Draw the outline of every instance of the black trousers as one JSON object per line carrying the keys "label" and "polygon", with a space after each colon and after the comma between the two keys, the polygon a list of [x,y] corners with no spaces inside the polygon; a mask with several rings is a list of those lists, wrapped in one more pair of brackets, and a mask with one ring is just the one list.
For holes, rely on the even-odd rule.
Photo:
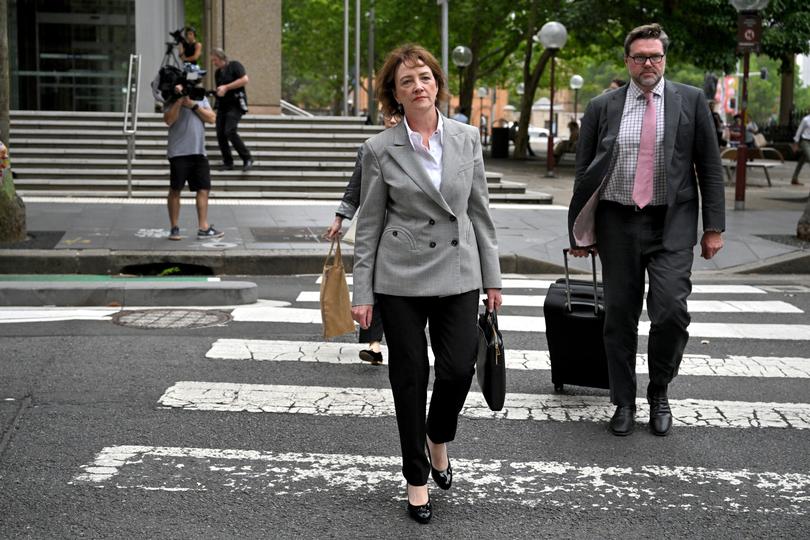
{"label": "black trousers", "polygon": [[[415,486],[426,485],[430,470],[425,451],[427,434],[434,443],[451,442],[455,437],[459,415],[472,382],[477,346],[477,317],[479,290],[474,290],[462,294],[444,297],[403,297],[378,294],[377,301],[382,315],[389,352],[389,377],[394,399],[403,461],[402,472],[408,483]],[[435,358],[435,377],[429,410],[425,418],[429,372],[425,327],[428,322],[431,345]]]}
{"label": "black trousers", "polygon": [[376,301],[373,307],[372,320],[368,329],[359,329],[358,343],[365,343],[378,342],[382,341],[384,334],[384,329],[380,309]]}
{"label": "black trousers", "polygon": [[[642,210],[601,200],[596,217],[597,247],[602,265],[606,311],[604,337],[610,381],[612,402],[617,405],[633,406],[636,398],[636,377],[635,368],[638,343],[638,324],[643,305],[646,271],[649,281],[647,297],[647,310],[651,325],[648,341],[648,359],[650,382],[656,385],[667,385],[676,376],[688,338],[687,327],[691,319],[687,309],[687,298],[691,292],[692,247],[672,252],[663,247],[663,232],[666,207],[649,207]],[[693,230],[682,234],[695,234]]]}
{"label": "black trousers", "polygon": [[251,159],[251,155],[237,132],[238,123],[241,118],[242,114],[240,109],[230,107],[217,110],[216,121],[216,131],[218,143],[224,164],[233,164],[233,158],[229,144],[230,142],[244,163]]}

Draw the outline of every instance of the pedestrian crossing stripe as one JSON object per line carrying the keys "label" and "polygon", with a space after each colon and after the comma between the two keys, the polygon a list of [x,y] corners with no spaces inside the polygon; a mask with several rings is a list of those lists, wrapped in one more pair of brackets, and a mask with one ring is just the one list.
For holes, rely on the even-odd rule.
{"label": "pedestrian crossing stripe", "polygon": [[[165,391],[158,401],[158,406],[164,408],[204,411],[285,413],[324,416],[385,417],[394,416],[394,403],[390,389],[370,388],[248,384],[220,382],[179,381]],[[810,404],[683,399],[670,401],[675,425],[697,427],[810,429]],[[471,391],[460,414],[466,418],[515,420],[605,422],[611,418],[615,408],[606,396],[525,394],[519,393],[507,393],[504,409],[498,412],[491,412],[479,392]],[[646,401],[638,399],[637,404],[639,418],[645,418],[649,413]]]}
{"label": "pedestrian crossing stripe", "polygon": [[[804,313],[798,307],[783,301],[731,301],[709,300],[688,300],[688,311],[692,313],[797,313]],[[545,301],[545,295],[521,295],[505,294],[503,298],[503,307],[533,307],[542,308]],[[296,302],[308,302],[317,303],[321,300],[319,291],[301,291],[296,299]],[[643,307],[646,311],[646,301]]]}
{"label": "pedestrian crossing stripe", "polygon": [[[722,284],[692,284],[692,294],[767,294],[767,291],[760,288],[748,285]],[[502,289],[548,289],[550,285],[556,282],[556,280],[522,278],[518,279],[512,278],[502,278]],[[353,276],[350,274],[346,276],[347,285],[353,285]],[[322,283],[322,275],[316,279],[316,284]],[[583,276],[575,276],[571,279],[583,279]]]}
{"label": "pedestrian crossing stripe", "polygon": [[[792,324],[716,323],[693,322],[687,327],[691,337],[702,338],[757,339],[799,341],[810,340],[810,325]],[[248,305],[236,307],[232,312],[233,320],[239,322],[281,322],[303,324],[322,324],[320,309],[256,306]],[[538,333],[545,332],[545,321],[543,317],[532,316],[500,315],[498,317],[500,331],[509,331],[532,332]],[[642,320],[639,324],[639,335],[645,336],[649,334],[650,323]]]}
{"label": "pedestrian crossing stripe", "polygon": [[[679,511],[735,512],[805,516],[808,512],[807,493],[810,488],[810,474],[676,466],[648,465],[618,466],[547,461],[510,461],[502,459],[465,459],[453,455],[454,474],[453,490],[438,495],[442,504],[459,505],[510,503],[533,507],[540,505],[572,509],[630,510],[666,508]],[[256,450],[142,446],[110,446],[102,449],[73,479],[71,484],[167,492],[190,492],[217,491],[305,497],[314,491],[323,492],[385,494],[401,503],[405,501],[400,456],[391,456],[260,451]]]}
{"label": "pedestrian crossing stripe", "polygon": [[[360,363],[357,354],[362,347],[356,344],[316,341],[257,340],[246,339],[217,339],[206,354],[209,359],[266,361],[291,361],[350,365]],[[679,375],[700,376],[802,378],[810,378],[810,358],[786,357],[764,357],[728,356],[724,358],[715,358],[705,355],[685,354],[679,370]],[[548,351],[508,349],[506,353],[506,368],[512,370],[550,370],[550,359]],[[637,355],[636,373],[648,373],[647,354]],[[384,344],[381,349],[385,358],[389,357],[387,348]],[[433,352],[428,348],[429,363],[433,364]]]}

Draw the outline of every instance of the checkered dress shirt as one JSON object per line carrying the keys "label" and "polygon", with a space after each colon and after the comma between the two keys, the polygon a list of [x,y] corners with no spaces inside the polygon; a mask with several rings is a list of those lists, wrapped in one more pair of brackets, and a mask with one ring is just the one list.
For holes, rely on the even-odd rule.
{"label": "checkered dress shirt", "polygon": [[[600,196],[600,200],[607,200],[630,206],[635,204],[632,198],[637,160],[641,135],[642,122],[646,106],[646,101],[643,91],[631,80],[629,85],[618,135],[614,147],[609,176]],[[666,173],[664,165],[663,143],[665,130],[664,119],[665,118],[663,92],[665,83],[663,77],[653,89],[653,101],[656,111],[656,136],[653,190],[651,205],[666,205]]]}

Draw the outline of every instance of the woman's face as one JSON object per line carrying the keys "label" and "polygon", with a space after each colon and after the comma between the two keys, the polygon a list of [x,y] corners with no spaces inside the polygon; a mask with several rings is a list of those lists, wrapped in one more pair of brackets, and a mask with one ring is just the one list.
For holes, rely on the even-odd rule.
{"label": "woman's face", "polygon": [[398,66],[395,75],[395,89],[394,96],[398,102],[402,104],[406,115],[410,115],[428,111],[434,109],[438,90],[438,86],[431,70],[428,66],[421,62],[414,64],[408,64],[404,62]]}

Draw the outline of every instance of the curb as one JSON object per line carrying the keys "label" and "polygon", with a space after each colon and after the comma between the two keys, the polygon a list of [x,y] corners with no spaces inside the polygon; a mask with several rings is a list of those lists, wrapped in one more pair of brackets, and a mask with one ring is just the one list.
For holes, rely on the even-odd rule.
{"label": "curb", "polygon": [[[0,250],[0,274],[85,274],[112,275],[121,274],[128,266],[155,264],[180,264],[207,267],[216,275],[280,275],[321,274],[326,254],[322,251],[281,250],[267,251],[224,250],[211,252],[187,251],[124,251],[101,249],[82,250]],[[501,254],[500,259],[501,272],[506,273],[535,274],[563,274],[564,268],[560,265],[516,254]],[[347,270],[351,272],[353,257],[349,252],[342,256]],[[581,273],[575,269],[571,273]]]}

